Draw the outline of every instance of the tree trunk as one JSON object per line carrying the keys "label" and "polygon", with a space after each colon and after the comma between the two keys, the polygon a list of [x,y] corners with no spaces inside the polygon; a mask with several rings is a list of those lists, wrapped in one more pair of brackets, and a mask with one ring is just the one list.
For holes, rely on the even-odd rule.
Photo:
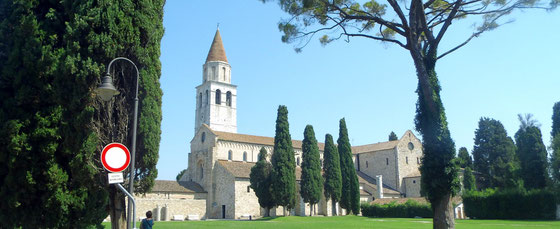
{"label": "tree trunk", "polygon": [[110,207],[110,212],[111,228],[114,229],[126,229],[127,224],[126,219],[125,199],[124,195],[117,190],[113,187],[111,187],[110,190]]}
{"label": "tree trunk", "polygon": [[265,217],[270,217],[270,208],[265,208]]}
{"label": "tree trunk", "polygon": [[338,214],[337,215],[337,210],[336,201],[332,200],[332,210],[331,208],[332,212],[332,216],[337,216]]}
{"label": "tree trunk", "polygon": [[454,215],[453,208],[451,200],[451,194],[445,194],[442,199],[435,201],[432,206],[433,206],[434,215],[433,222],[433,229],[453,229],[455,225],[454,222]]}

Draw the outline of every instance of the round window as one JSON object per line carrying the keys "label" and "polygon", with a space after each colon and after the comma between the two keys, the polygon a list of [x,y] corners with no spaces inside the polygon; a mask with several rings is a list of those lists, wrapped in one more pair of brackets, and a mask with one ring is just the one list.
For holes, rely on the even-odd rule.
{"label": "round window", "polygon": [[204,143],[205,139],[205,132],[203,132],[201,136],[201,142]]}
{"label": "round window", "polygon": [[409,142],[408,145],[409,150],[413,150],[414,148],[414,144],[411,142]]}

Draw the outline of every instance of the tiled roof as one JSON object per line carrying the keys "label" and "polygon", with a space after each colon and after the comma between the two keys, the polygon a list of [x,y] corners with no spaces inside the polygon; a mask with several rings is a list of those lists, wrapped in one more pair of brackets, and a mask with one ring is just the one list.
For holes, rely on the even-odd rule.
{"label": "tiled roof", "polygon": [[[359,183],[361,183],[366,184],[370,186],[374,189],[377,190],[377,183],[376,179],[371,177],[364,173],[360,171],[356,171],[358,178]],[[383,187],[383,193],[394,194],[399,194],[401,193],[384,184]]]}
{"label": "tiled roof", "polygon": [[402,204],[409,200],[413,200],[417,202],[425,204],[425,203],[429,203],[428,202],[425,198],[421,197],[417,198],[378,198],[371,202],[371,203],[376,204],[382,204],[380,205],[388,204],[392,202],[396,202],[398,204]]}
{"label": "tiled roof", "polygon": [[352,153],[355,154],[384,150],[391,149],[395,148],[397,146],[398,142],[396,139],[395,141],[391,141],[383,142],[372,144],[357,146],[352,147]]}
{"label": "tiled roof", "polygon": [[405,178],[407,178],[420,177],[421,175],[420,171],[415,171],[415,172],[404,177]]}
{"label": "tiled roof", "polygon": [[166,180],[155,180],[151,192],[166,192],[187,193],[194,193],[205,192],[202,187],[198,184],[194,182],[190,181],[179,181],[181,182]]}
{"label": "tiled roof", "polygon": [[207,57],[206,62],[213,61],[219,61],[228,62],[227,59],[225,51],[220,34],[219,29],[218,29],[215,34],[212,44]]}
{"label": "tiled roof", "polygon": [[[250,135],[234,133],[217,131],[214,131],[219,138],[219,139],[224,140],[245,143],[250,143],[263,145],[272,146],[274,145],[274,139],[273,137],[269,137]],[[301,149],[302,147],[302,141],[296,140],[292,140],[292,147],[297,149]],[[322,151],[324,150],[324,143],[318,143],[319,150]]]}
{"label": "tiled roof", "polygon": [[[257,163],[249,162],[232,161],[224,160],[218,160],[218,163],[224,167],[227,171],[235,177],[238,178],[249,178],[250,176],[251,168]],[[300,167],[296,167],[296,180],[301,180],[301,169]]]}

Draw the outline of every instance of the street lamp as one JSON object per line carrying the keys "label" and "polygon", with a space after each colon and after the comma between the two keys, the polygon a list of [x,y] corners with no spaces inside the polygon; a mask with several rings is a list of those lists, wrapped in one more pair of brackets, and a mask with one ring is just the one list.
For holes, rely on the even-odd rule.
{"label": "street lamp", "polygon": [[138,104],[138,95],[139,73],[137,66],[130,60],[124,57],[117,57],[111,61],[107,67],[107,74],[103,77],[102,82],[95,91],[96,91],[98,95],[103,101],[107,101],[111,100],[113,96],[119,94],[118,90],[114,87],[110,73],[110,68],[113,63],[118,60],[123,60],[127,61],[133,65],[136,71],[136,92],[134,102],[134,113],[133,126],[132,145],[131,166],[129,184],[129,190],[130,196],[128,206],[128,216],[132,215],[132,224],[130,219],[126,221],[129,225],[129,228],[136,228],[135,221],[135,208],[133,213],[131,207],[133,203],[132,197],[134,189],[135,165],[136,140],[137,130]]}

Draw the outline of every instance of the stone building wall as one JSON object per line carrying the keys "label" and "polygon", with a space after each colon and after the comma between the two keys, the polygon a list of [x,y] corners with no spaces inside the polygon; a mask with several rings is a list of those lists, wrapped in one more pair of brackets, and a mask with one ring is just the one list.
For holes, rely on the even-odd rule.
{"label": "stone building wall", "polygon": [[421,187],[420,184],[420,177],[408,177],[403,179],[403,183],[402,192],[406,195],[404,196],[408,198],[415,197],[421,197],[420,192]]}
{"label": "stone building wall", "polygon": [[[159,221],[170,221],[174,215],[182,215],[185,219],[190,215],[196,215],[200,219],[206,219],[206,203],[207,193],[150,193],[145,195],[135,195],[136,207],[136,216],[138,221],[146,217],[145,214],[148,211],[152,211],[154,220]],[[126,198],[126,205],[128,205],[128,198]]]}
{"label": "stone building wall", "polygon": [[233,176],[224,168],[220,164],[216,162],[216,166],[214,167],[214,171],[211,196],[208,197],[209,205],[209,218],[224,218],[222,211],[225,205],[225,218],[230,219],[235,219],[235,181]]}
{"label": "stone building wall", "polygon": [[397,184],[396,158],[394,149],[388,149],[386,150],[376,151],[374,152],[360,153],[360,160],[359,158],[360,166],[360,171],[373,178],[378,175],[383,175],[383,183],[393,188],[396,188]]}
{"label": "stone building wall", "polygon": [[235,207],[236,205],[235,212],[235,218],[237,219],[243,216],[250,215],[254,218],[261,216],[261,209],[256,196],[253,189],[249,188],[250,184],[249,179],[243,178],[236,178],[235,185]]}
{"label": "stone building wall", "polygon": [[422,155],[422,146],[420,141],[413,135],[411,131],[407,131],[399,141],[397,147],[398,165],[397,163],[399,173],[398,174],[398,182],[396,188],[400,191],[404,191],[401,185],[404,177],[418,176],[420,173],[419,168]]}

